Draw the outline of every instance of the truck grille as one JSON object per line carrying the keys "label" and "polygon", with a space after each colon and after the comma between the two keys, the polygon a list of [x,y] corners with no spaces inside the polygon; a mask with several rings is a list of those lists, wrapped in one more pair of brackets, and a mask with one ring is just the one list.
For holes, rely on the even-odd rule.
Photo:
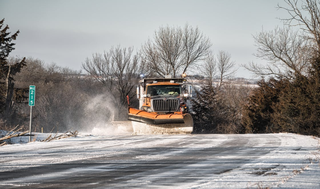
{"label": "truck grille", "polygon": [[174,112],[179,111],[179,99],[153,99],[151,102],[153,109],[156,112]]}

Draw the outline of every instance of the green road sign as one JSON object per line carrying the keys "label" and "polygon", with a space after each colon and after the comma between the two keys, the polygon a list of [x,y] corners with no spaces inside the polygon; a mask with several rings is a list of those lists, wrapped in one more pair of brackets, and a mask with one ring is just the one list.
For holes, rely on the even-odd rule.
{"label": "green road sign", "polygon": [[34,85],[30,85],[29,88],[29,106],[35,106],[35,91],[36,87]]}

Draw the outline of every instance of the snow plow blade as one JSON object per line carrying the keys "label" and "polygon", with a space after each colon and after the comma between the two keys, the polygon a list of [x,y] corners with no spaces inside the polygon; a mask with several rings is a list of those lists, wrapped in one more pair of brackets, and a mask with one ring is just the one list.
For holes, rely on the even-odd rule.
{"label": "snow plow blade", "polygon": [[142,110],[138,110],[133,108],[129,108],[128,116],[130,121],[132,121],[132,125],[134,134],[188,134],[192,133],[193,129],[193,120],[190,114],[183,114],[179,112],[172,113],[168,114],[158,114],[154,112],[147,112]]}

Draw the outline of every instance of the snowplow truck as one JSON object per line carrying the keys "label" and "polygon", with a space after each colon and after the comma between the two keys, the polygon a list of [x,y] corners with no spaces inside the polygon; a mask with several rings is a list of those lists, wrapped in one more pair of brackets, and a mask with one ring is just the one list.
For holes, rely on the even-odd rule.
{"label": "snowplow truck", "polygon": [[129,106],[128,111],[128,118],[132,123],[133,130],[134,134],[190,134],[193,130],[193,120],[191,116],[188,112],[189,108],[189,101],[192,96],[192,90],[191,85],[188,85],[185,78],[172,78],[168,76],[165,78],[147,78],[140,80],[139,85],[137,88],[137,97],[139,100],[139,109],[133,108]]}

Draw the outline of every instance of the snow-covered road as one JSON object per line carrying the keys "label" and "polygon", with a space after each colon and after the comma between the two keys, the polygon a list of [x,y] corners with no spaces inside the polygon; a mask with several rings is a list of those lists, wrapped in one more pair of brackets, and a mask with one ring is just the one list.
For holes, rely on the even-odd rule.
{"label": "snow-covered road", "polygon": [[7,145],[0,148],[0,188],[131,188],[264,188],[268,187],[275,188],[320,188],[320,149],[319,138],[292,134],[247,134],[245,135],[158,135],[136,136],[83,136],[45,143],[46,142],[37,142],[26,144]]}

